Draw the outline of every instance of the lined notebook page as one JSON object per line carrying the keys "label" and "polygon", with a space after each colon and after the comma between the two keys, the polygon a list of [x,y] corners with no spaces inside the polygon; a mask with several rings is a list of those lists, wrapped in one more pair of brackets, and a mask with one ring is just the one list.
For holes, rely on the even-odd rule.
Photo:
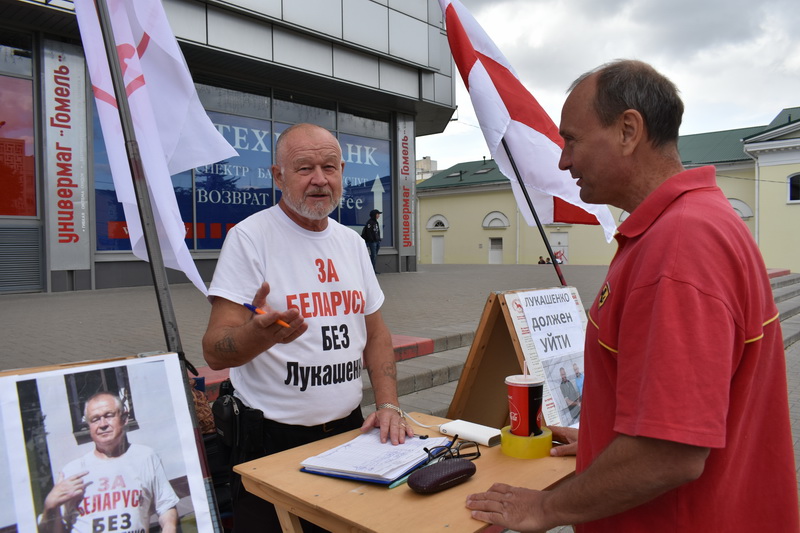
{"label": "lined notebook page", "polygon": [[373,428],[370,432],[362,434],[348,442],[305,460],[300,465],[313,472],[350,474],[368,479],[393,480],[399,477],[413,466],[425,460],[427,455],[423,448],[430,449],[439,446],[446,446],[450,440],[446,437],[435,437],[424,439],[417,437],[407,438],[404,444],[393,445],[389,442],[381,443],[379,428]]}

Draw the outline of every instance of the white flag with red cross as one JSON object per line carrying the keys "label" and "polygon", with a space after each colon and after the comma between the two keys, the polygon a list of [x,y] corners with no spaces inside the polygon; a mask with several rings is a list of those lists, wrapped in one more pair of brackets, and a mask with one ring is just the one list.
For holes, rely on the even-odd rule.
{"label": "white flag with red cross", "polygon": [[[170,176],[189,169],[217,162],[238,154],[215,128],[199,101],[190,73],[159,0],[107,0],[117,52],[120,62],[135,133],[150,194],[155,225],[165,266],[183,271],[199,290],[207,295],[207,290],[185,243],[186,228],[182,220]],[[148,258],[108,61],[94,0],[74,0],[75,8],[118,201],[123,204],[130,239],[134,255],[144,261]]]}
{"label": "white flag with red cross", "polygon": [[521,83],[511,65],[478,23],[458,0],[439,0],[445,19],[448,39],[453,57],[468,91],[485,139],[491,154],[501,172],[510,179],[517,202],[529,225],[535,225],[535,221],[517,179],[509,157],[502,145],[504,138],[542,224],[569,223],[602,225],[607,242],[612,241],[617,226],[607,206],[587,204],[580,199],[578,187],[568,172],[558,169],[558,163],[563,143],[555,124],[532,95]]}

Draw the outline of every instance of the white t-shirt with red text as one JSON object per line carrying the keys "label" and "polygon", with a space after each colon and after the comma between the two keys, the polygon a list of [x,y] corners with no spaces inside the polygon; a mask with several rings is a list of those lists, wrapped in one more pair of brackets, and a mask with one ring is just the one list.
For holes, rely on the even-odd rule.
{"label": "white t-shirt with red text", "polygon": [[83,472],[89,472],[82,479],[87,486],[83,497],[76,505],[61,511],[66,524],[72,524],[72,531],[79,533],[106,532],[110,531],[148,533],[151,514],[155,513],[160,515],[177,505],[179,499],[170,485],[160,460],[153,450],[143,445],[131,444],[125,454],[115,458],[101,458],[96,456],[93,450],[84,456],[69,463],[63,469],[64,478]]}
{"label": "white t-shirt with red text", "polygon": [[365,317],[379,310],[384,298],[371,264],[366,246],[358,233],[329,218],[327,229],[319,232],[305,230],[292,221],[278,205],[252,215],[232,228],[226,237],[209,291],[209,296],[222,297],[235,303],[250,303],[262,282],[271,284],[267,302],[270,307],[282,311],[293,307],[298,309],[309,327],[305,333],[291,343],[275,345],[248,363],[229,371],[237,395],[249,406],[263,411],[265,418],[288,424],[312,426],[345,417],[360,404],[362,393],[363,354],[367,339]]}

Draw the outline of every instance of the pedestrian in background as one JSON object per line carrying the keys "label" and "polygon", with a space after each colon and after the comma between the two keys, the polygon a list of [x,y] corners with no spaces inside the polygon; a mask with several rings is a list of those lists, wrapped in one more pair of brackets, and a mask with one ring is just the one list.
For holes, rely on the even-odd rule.
{"label": "pedestrian in background", "polygon": [[382,212],[376,209],[374,209],[369,212],[370,217],[362,229],[362,237],[365,241],[369,250],[370,259],[375,273],[377,274],[376,262],[380,246],[381,237],[380,226],[378,219],[382,213]]}

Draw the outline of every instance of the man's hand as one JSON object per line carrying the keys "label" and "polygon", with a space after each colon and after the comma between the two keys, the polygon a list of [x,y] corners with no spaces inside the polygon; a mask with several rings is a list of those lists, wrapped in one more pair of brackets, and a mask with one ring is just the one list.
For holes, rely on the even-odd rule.
{"label": "man's hand", "polygon": [[63,472],[59,472],[56,483],[46,497],[44,502],[42,516],[38,528],[39,533],[60,533],[64,531],[64,525],[61,512],[61,506],[75,501],[75,503],[83,497],[85,490],[89,483],[84,483],[83,478],[90,472],[86,471],[74,475],[65,479]]}
{"label": "man's hand", "polygon": [[83,478],[90,472],[86,471],[69,477],[65,479],[63,472],[59,472],[56,483],[47,496],[44,502],[44,510],[45,512],[57,509],[62,505],[69,502],[83,497],[84,492],[89,483],[83,483]]}
{"label": "man's hand", "polygon": [[[541,491],[533,490],[501,484],[495,484],[486,492],[468,496],[466,503],[467,508],[472,509],[473,518],[519,531],[544,531],[559,524],[547,524],[543,522],[542,502],[547,495]],[[578,443],[578,430],[574,428],[557,426],[548,426],[552,433],[553,440],[564,444],[552,447],[550,455],[557,457],[572,455],[576,455]]]}
{"label": "man's hand", "polygon": [[[710,449],[664,440],[619,434],[585,471],[564,481],[551,490],[540,491],[495,484],[487,492],[468,496],[466,503],[474,518],[517,531],[550,529],[559,525],[581,523],[615,515],[643,504],[669,491],[695,480],[702,475]],[[560,428],[553,433],[559,438],[570,440],[569,428]]]}
{"label": "man's hand", "polygon": [[[279,343],[290,343],[307,331],[308,326],[296,308],[281,312],[275,310],[267,306],[266,300],[270,290],[268,283],[263,282],[252,299],[252,305],[262,310],[261,314],[254,314],[240,303],[233,302],[220,297],[214,299],[207,329],[203,339],[203,355],[210,368],[217,370],[239,366],[247,363],[264,351]],[[278,320],[288,324],[288,328],[280,324]]]}
{"label": "man's hand", "polygon": [[578,430],[574,428],[555,426],[547,426],[552,432],[553,440],[564,444],[560,446],[555,446],[550,450],[550,455],[557,457],[573,455],[577,455],[578,439]]}
{"label": "man's hand", "polygon": [[370,414],[366,419],[361,428],[361,432],[366,432],[375,427],[380,427],[380,438],[382,443],[390,440],[393,445],[404,443],[406,438],[414,436],[414,431],[408,424],[404,418],[400,416],[398,412],[390,408],[384,408]]}
{"label": "man's hand", "polygon": [[532,490],[500,483],[494,483],[487,492],[468,495],[466,502],[466,507],[472,510],[471,515],[475,519],[518,531],[532,532],[547,531],[551,525],[545,524],[541,521],[544,515],[542,511],[543,501],[546,497],[546,493],[542,491]]}

